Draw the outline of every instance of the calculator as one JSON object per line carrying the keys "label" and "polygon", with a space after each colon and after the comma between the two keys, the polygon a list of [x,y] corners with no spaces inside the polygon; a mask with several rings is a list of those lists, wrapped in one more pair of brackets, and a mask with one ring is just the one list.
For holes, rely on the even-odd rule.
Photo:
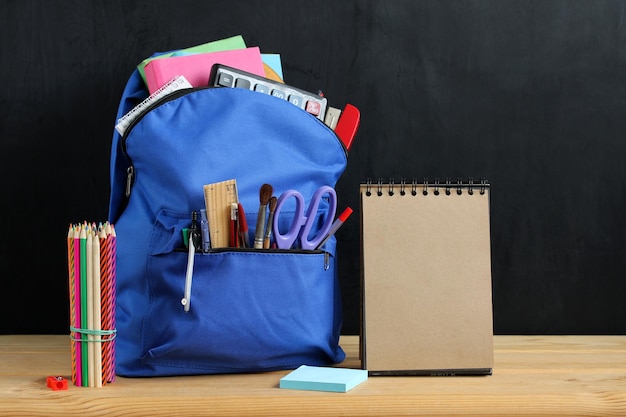
{"label": "calculator", "polygon": [[242,88],[270,95],[287,101],[304,110],[324,122],[327,108],[327,99],[318,94],[313,93],[241,70],[220,64],[215,64],[212,68],[211,76],[209,80],[209,85],[216,87]]}

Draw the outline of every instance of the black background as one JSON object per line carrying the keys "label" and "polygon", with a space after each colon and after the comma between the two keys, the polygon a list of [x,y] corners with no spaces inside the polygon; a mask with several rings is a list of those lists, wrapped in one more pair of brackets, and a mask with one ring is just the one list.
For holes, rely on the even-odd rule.
{"label": "black background", "polygon": [[[358,184],[367,178],[487,178],[491,184],[491,216],[494,328],[497,334],[624,334],[626,330],[626,181],[626,3],[618,1],[503,1],[250,1],[16,1],[0,2],[0,116],[2,203],[0,218],[0,333],[68,333],[68,298],[65,236],[70,222],[106,220],[108,207],[110,145],[118,102],[127,79],[137,63],[155,52],[183,48],[241,33],[249,46],[259,46],[263,52],[281,53],[287,83],[313,91],[321,88],[335,108],[351,102],[362,111],[362,123],[345,173],[337,185],[340,206],[358,208]],[[358,209],[338,233],[345,334],[357,334],[359,315],[359,234]]]}

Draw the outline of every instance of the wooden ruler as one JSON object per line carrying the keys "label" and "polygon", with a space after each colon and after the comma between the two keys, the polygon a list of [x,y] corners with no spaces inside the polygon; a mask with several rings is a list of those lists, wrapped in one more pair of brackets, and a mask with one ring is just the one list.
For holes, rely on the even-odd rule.
{"label": "wooden ruler", "polygon": [[206,209],[208,219],[211,248],[220,248],[229,246],[229,227],[231,215],[231,207],[232,203],[238,204],[237,184],[235,179],[231,179],[225,181],[208,184],[203,186]]}

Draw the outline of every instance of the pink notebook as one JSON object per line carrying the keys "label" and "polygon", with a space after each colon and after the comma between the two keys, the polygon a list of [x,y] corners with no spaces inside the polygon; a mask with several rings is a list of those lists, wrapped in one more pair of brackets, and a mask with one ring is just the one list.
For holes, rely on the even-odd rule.
{"label": "pink notebook", "polygon": [[183,75],[193,87],[208,86],[212,66],[217,63],[243,70],[264,77],[265,73],[260,51],[258,47],[249,47],[249,48],[180,56],[163,58],[150,61],[145,67],[146,82],[150,95],[176,76]]}

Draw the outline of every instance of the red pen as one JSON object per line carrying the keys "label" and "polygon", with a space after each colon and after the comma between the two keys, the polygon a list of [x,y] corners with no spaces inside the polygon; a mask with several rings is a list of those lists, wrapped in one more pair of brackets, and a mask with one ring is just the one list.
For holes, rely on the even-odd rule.
{"label": "red pen", "polygon": [[320,249],[324,244],[331,236],[335,234],[335,233],[347,219],[351,215],[353,211],[350,207],[347,207],[342,213],[334,222],[331,226],[327,235],[315,249]]}
{"label": "red pen", "polygon": [[242,247],[246,248],[250,248],[250,243],[249,238],[247,220],[245,214],[244,209],[241,203],[238,203],[238,216],[239,232],[241,236],[241,243]]}

